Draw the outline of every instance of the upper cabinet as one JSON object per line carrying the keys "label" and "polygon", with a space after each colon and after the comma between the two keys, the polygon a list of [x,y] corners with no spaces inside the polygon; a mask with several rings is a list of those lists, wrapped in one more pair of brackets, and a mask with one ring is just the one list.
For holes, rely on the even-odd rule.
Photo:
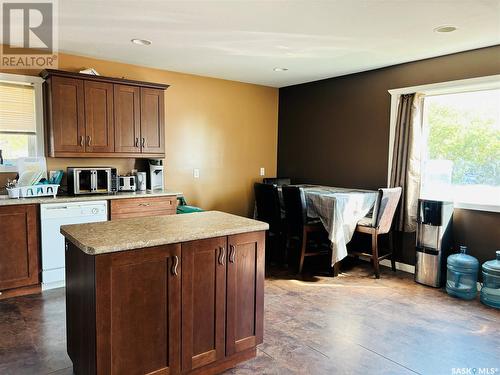
{"label": "upper cabinet", "polygon": [[63,77],[54,77],[47,82],[46,99],[46,108],[47,120],[50,125],[47,133],[49,150],[51,150],[51,156],[55,156],[59,153],[81,153],[85,152],[85,125],[84,102],[84,83],[82,80]]}
{"label": "upper cabinet", "polygon": [[41,75],[45,80],[45,103],[48,155],[52,157],[165,157],[165,105],[164,92],[167,85],[75,73],[53,70],[45,70]]}
{"label": "upper cabinet", "polygon": [[149,153],[164,153],[164,90],[141,88],[141,142],[142,152]]}

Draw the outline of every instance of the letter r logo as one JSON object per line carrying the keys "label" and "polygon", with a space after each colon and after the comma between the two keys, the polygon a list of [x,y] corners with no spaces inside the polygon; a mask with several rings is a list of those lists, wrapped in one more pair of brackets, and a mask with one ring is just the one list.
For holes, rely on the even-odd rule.
{"label": "letter r logo", "polygon": [[49,2],[17,3],[19,2],[2,2],[2,30],[3,54],[32,54],[34,48],[38,54],[49,54],[53,53],[53,4]]}

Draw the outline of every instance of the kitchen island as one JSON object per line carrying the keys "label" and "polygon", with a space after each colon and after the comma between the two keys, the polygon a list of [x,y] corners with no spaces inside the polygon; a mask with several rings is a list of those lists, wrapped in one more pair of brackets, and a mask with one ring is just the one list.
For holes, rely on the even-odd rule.
{"label": "kitchen island", "polygon": [[98,223],[62,226],[61,233],[66,237],[66,301],[67,349],[76,374],[166,374],[195,373],[212,374],[221,372],[256,355],[256,347],[263,339],[264,250],[266,223],[216,211],[180,215],[134,218]]}

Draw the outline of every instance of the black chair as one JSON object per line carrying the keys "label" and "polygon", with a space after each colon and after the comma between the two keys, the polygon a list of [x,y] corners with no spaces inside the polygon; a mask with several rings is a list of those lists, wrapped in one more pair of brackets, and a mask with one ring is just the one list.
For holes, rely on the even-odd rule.
{"label": "black chair", "polygon": [[269,224],[269,228],[266,239],[268,240],[268,248],[277,248],[279,254],[274,251],[267,251],[266,254],[270,259],[277,260],[276,254],[283,260],[284,256],[284,243],[285,239],[284,232],[284,226],[281,212],[280,203],[277,185],[259,183],[255,183],[254,188],[256,203],[257,214],[256,216],[257,220],[263,221]]}
{"label": "black chair", "polygon": [[[305,257],[324,255],[330,252],[328,241],[327,233],[322,224],[319,220],[312,220],[307,217],[307,208],[305,194],[303,189],[297,186],[283,186],[282,191],[285,209],[285,215],[288,228],[287,243],[289,247],[292,242],[297,242],[299,246],[298,265],[298,273],[302,272]],[[316,238],[312,238],[313,233],[317,234]]]}
{"label": "black chair", "polygon": [[263,181],[264,184],[273,184],[279,186],[286,185],[290,185],[291,183],[291,179],[289,178],[264,178]]}

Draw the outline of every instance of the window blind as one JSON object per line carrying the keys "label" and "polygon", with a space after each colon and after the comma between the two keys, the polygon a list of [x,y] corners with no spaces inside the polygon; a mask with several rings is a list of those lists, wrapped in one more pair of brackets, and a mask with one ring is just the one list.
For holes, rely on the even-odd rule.
{"label": "window blind", "polygon": [[0,81],[0,132],[36,133],[35,110],[35,101],[34,88],[28,85],[4,83]]}

